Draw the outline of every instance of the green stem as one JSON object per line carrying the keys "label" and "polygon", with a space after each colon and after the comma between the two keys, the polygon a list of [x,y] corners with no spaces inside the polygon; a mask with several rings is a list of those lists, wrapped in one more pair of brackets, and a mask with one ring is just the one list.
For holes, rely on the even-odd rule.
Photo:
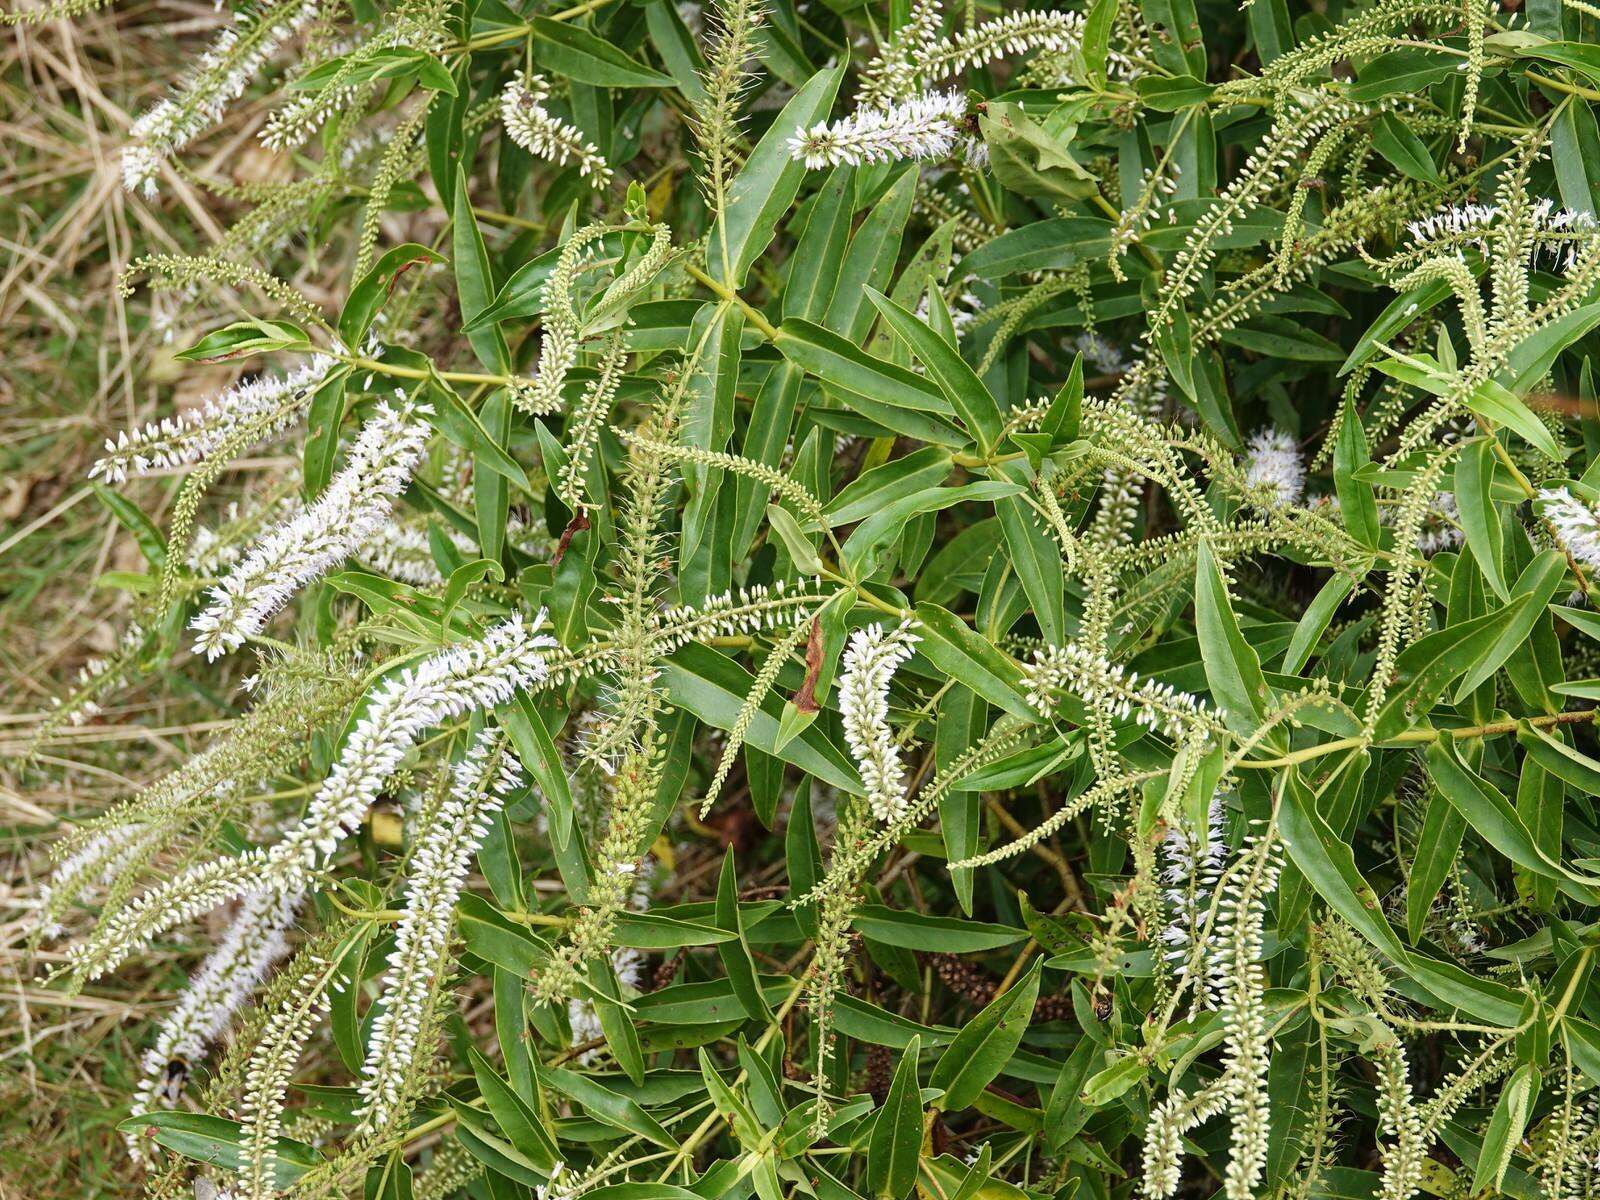
{"label": "green stem", "polygon": [[685,264],[685,269],[688,274],[723,300],[739,307],[749,322],[754,326],[770,341],[776,341],[779,331],[756,309],[725,284],[715,279],[691,264]]}
{"label": "green stem", "polygon": [[[1384,741],[1380,746],[1392,748],[1413,745],[1426,745],[1437,741],[1442,732],[1449,732],[1456,739],[1486,738],[1514,732],[1525,720],[1528,725],[1539,728],[1550,728],[1562,725],[1593,722],[1600,713],[1600,707],[1529,718],[1492,722],[1476,726],[1445,730],[1432,729],[1408,730]],[[1331,754],[1362,747],[1367,743],[1358,735],[1316,745],[1275,758],[1240,761],[1236,766],[1242,769],[1272,769],[1295,765]]]}

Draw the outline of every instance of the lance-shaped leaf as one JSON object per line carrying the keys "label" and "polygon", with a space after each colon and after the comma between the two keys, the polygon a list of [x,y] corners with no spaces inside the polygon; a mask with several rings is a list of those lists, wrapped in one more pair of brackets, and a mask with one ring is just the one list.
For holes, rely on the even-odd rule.
{"label": "lance-shaped leaf", "polygon": [[1447,732],[1442,732],[1426,753],[1428,770],[1438,790],[1493,849],[1534,874],[1577,884],[1586,889],[1600,885],[1600,878],[1571,871],[1540,848],[1510,802],[1491,784],[1465,767],[1460,761],[1453,737]]}
{"label": "lance-shaped leaf", "polygon": [[930,1085],[944,1090],[944,1094],[937,1103],[947,1111],[958,1111],[969,1106],[1010,1060],[1019,1045],[1031,1018],[1039,991],[1042,967],[1037,960],[1032,970],[1012,988],[998,996],[967,1024],[943,1053],[930,1078]]}
{"label": "lance-shaped leaf", "polygon": [[957,349],[937,333],[924,320],[870,287],[866,294],[885,322],[908,346],[923,365],[977,442],[982,453],[988,454],[998,442],[1003,427],[997,402],[984,383],[962,358]]}
{"label": "lance-shaped leaf", "polygon": [[923,1137],[923,1111],[918,1077],[919,1037],[913,1037],[907,1045],[896,1070],[886,1099],[876,1118],[867,1148],[866,1178],[871,1195],[877,1200],[901,1200],[909,1194],[916,1182]]}

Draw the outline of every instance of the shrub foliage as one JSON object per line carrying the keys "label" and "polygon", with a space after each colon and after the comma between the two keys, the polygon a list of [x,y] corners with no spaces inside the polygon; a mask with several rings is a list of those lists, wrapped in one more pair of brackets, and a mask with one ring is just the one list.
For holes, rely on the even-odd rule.
{"label": "shrub foliage", "polygon": [[[254,0],[130,130],[121,167],[128,188],[210,194],[222,233],[200,253],[144,256],[127,269],[186,338],[180,360],[247,367],[224,391],[108,442],[95,484],[146,560],[102,581],[132,597],[126,638],[64,695],[57,721],[88,721],[121,684],[150,671],[216,700],[223,723],[176,768],[65,836],[38,926],[64,988],[100,982],[156,947],[194,946],[196,970],[154,1025],[123,1129],[155,1195],[604,1198],[1358,1196],[1589,1196],[1595,1185],[1600,996],[1591,986],[1600,898],[1595,583],[1600,564],[1600,433],[1590,352],[1600,315],[1600,57],[1589,3],[1095,0],[1083,11],[908,2],[458,0]],[[265,179],[224,175],[242,136],[273,154]],[[230,477],[230,463],[264,449],[299,468]],[[70,18],[84,0],[10,18]]]}

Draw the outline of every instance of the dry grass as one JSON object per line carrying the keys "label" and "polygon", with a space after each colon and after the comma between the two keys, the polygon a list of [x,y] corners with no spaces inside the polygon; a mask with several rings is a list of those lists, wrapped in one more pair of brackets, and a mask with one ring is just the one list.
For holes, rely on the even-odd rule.
{"label": "dry grass", "polygon": [[[178,249],[213,225],[190,188],[174,188],[160,206],[123,192],[116,157],[128,117],[168,83],[190,42],[219,19],[209,5],[138,6],[30,28],[0,30],[0,438],[0,1200],[138,1195],[140,1184],[119,1150],[115,1130],[135,1074],[147,998],[167,993],[177,963],[70,998],[40,985],[52,956],[27,953],[26,936],[52,827],[101,808],[165,761],[181,757],[199,707],[162,698],[167,686],[128,687],[90,727],[56,733],[35,747],[34,735],[85,659],[115,646],[131,607],[127,595],[92,585],[102,571],[138,568],[138,551],[85,482],[85,472],[107,433],[149,413],[170,382],[144,298],[123,299],[115,285],[122,266],[140,252]],[[138,499],[156,513],[170,496],[170,485],[160,483]]]}

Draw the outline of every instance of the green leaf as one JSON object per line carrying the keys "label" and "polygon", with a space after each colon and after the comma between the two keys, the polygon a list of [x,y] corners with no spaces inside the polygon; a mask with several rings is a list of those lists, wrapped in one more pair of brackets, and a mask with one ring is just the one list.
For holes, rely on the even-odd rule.
{"label": "green leaf", "polygon": [[158,569],[164,568],[167,558],[166,539],[157,526],[129,499],[99,483],[91,483],[92,488],[96,497],[118,522],[132,534],[142,555],[151,566]]}
{"label": "green leaf", "polygon": [[961,260],[957,272],[991,280],[1022,272],[1062,270],[1081,262],[1103,261],[1111,246],[1111,223],[1101,218],[1078,217],[1038,221],[1009,230],[979,246]]}
{"label": "green leaf", "polygon": [[573,23],[555,21],[545,17],[534,17],[531,22],[533,42],[532,51],[536,61],[558,76],[599,87],[652,88],[675,86],[672,78],[644,66],[613,45]]}
{"label": "green leaf", "polygon": [[1148,1066],[1139,1055],[1127,1054],[1120,1057],[1088,1079],[1083,1086],[1083,1103],[1092,1108],[1104,1107],[1124,1095],[1148,1075]]}
{"label": "green leaf", "polygon": [[1025,497],[1018,495],[995,500],[995,511],[1004,533],[1013,568],[1029,600],[1043,640],[1052,645],[1060,644],[1066,638],[1066,620],[1064,606],[1064,564],[1059,547]]}
{"label": "green leaf", "polygon": [[1012,988],[996,997],[964,1027],[943,1053],[930,1078],[930,1085],[945,1091],[938,1104],[947,1111],[955,1112],[968,1107],[1011,1059],[1028,1027],[1040,988],[1041,964],[1037,959],[1033,968]]}
{"label": "green leaf", "polygon": [[1518,741],[1549,772],[1587,795],[1600,796],[1600,763],[1558,739],[1544,729],[1525,722],[1518,725]]}
{"label": "green leaf", "polygon": [[733,850],[730,846],[725,855],[720,875],[716,899],[716,920],[718,928],[732,936],[717,943],[717,949],[729,981],[747,1016],[753,1021],[770,1021],[771,1014],[759,985],[757,973],[745,937],[738,904],[738,889]]}
{"label": "green leaf", "polygon": [[780,326],[776,345],[784,356],[804,371],[819,378],[851,408],[884,427],[913,438],[955,447],[966,444],[967,438],[945,419],[953,415],[953,408],[936,387],[909,370],[872,358],[854,343],[832,331],[795,317],[788,319]]}
{"label": "green leaf", "polygon": [[519,1153],[547,1174],[562,1160],[554,1139],[537,1114],[496,1071],[476,1048],[469,1048],[469,1061],[480,1092],[497,1124]]}
{"label": "green leaf", "polygon": [[738,934],[725,929],[700,922],[667,917],[656,913],[625,911],[617,915],[613,935],[616,945],[650,950],[671,949],[688,946],[713,945],[736,939]]}
{"label": "green leaf", "polygon": [[554,842],[560,847],[569,841],[573,818],[573,803],[564,764],[542,717],[528,693],[520,693],[509,703],[496,710],[497,721],[509,734],[522,764],[533,774],[547,805],[549,831]]}
{"label": "green leaf", "polygon": [[1600,82],[1600,46],[1583,42],[1563,41],[1539,41],[1520,46],[1519,56],[1555,63],[1574,71],[1592,82]]}
{"label": "green leaf", "polygon": [[573,1101],[597,1120],[670,1150],[676,1150],[678,1145],[668,1132],[635,1101],[608,1088],[583,1075],[561,1068],[543,1068],[540,1079]]}
{"label": "green leaf", "polygon": [[475,1159],[483,1163],[493,1173],[529,1186],[540,1186],[548,1180],[548,1174],[509,1142],[495,1133],[484,1113],[474,1109],[452,1096],[449,1101],[455,1117],[456,1137]]}
{"label": "green leaf", "polygon": [[401,276],[410,270],[443,261],[441,256],[427,247],[416,243],[404,243],[385,252],[368,272],[351,290],[341,311],[337,327],[342,341],[348,347],[359,350],[374,319],[397,285]]}
{"label": "green leaf", "polygon": [[1455,497],[1466,542],[1485,578],[1502,600],[1508,600],[1510,595],[1505,579],[1503,534],[1499,513],[1495,506],[1492,493],[1494,466],[1493,442],[1484,437],[1469,443],[1458,457],[1455,472]]}
{"label": "green leaf", "polygon": [[805,164],[792,155],[788,142],[797,128],[809,128],[827,116],[843,76],[843,67],[818,72],[792,96],[754,148],[730,186],[726,206],[713,227],[707,247],[706,260],[709,272],[734,289],[742,288],[747,271],[769,246],[778,224],[794,200],[806,172]]}
{"label": "green leaf", "polygon": [[[246,1166],[245,1139],[240,1122],[205,1114],[175,1111],[163,1111],[131,1117],[116,1126],[121,1131],[143,1135],[144,1130],[153,1130],[151,1137],[154,1142],[184,1157],[207,1165],[239,1170]],[[287,1189],[298,1179],[323,1161],[320,1153],[313,1147],[286,1137],[279,1137],[274,1144],[273,1178],[277,1188]]]}
{"label": "green leaf", "polygon": [[[463,320],[469,323],[494,302],[495,290],[488,254],[470,204],[465,169],[457,168],[452,229],[452,254],[458,294]],[[467,335],[474,352],[487,371],[505,373],[510,370],[510,354],[498,327],[490,325]]]}
{"label": "green leaf", "polygon": [[1564,457],[1548,429],[1526,405],[1511,391],[1492,380],[1486,380],[1467,398],[1468,407],[1477,415],[1495,424],[1510,429],[1549,458],[1560,462]]}
{"label": "green leaf", "polygon": [[981,454],[988,454],[998,442],[1003,427],[997,402],[982,381],[951,344],[930,328],[926,322],[870,287],[866,294],[885,322],[912,350],[978,443]]}
{"label": "green leaf", "polygon": [[1136,81],[1136,90],[1144,106],[1157,112],[1175,112],[1184,108],[1206,103],[1215,89],[1210,85],[1190,75],[1164,77],[1151,75],[1142,77]]}
{"label": "green leaf", "polygon": [[951,679],[958,679],[984,699],[1017,717],[1036,722],[1039,717],[1027,702],[1020,667],[991,642],[976,633],[958,617],[938,605],[922,601],[914,607],[920,640],[916,651]]}
{"label": "green leaf", "polygon": [[923,513],[936,512],[970,501],[993,501],[1018,494],[1024,489],[1019,485],[996,480],[980,480],[958,487],[931,488],[899,500],[875,513],[856,528],[843,547],[843,564],[851,578],[861,580],[875,573],[879,557],[899,536],[910,519]]}
{"label": "green leaf", "polygon": [[1375,738],[1383,742],[1411,726],[1415,716],[1428,710],[1451,683],[1493,653],[1504,631],[1519,620],[1534,598],[1527,593],[1514,596],[1505,607],[1428,635],[1411,644],[1396,658],[1395,681],[1383,706],[1372,721]]}
{"label": "green leaf", "polygon": [[592,1000],[605,1042],[614,1059],[635,1086],[641,1086],[644,1081],[644,1060],[638,1032],[632,1015],[623,1003],[619,984],[609,955],[602,955],[590,960],[588,968],[588,982],[593,991]]}
{"label": "green leaf", "polygon": [[921,1038],[913,1037],[901,1057],[884,1104],[877,1115],[867,1147],[866,1178],[870,1193],[878,1200],[903,1200],[915,1186],[923,1138],[923,1111],[917,1074]]}
{"label": "green leaf", "polygon": [[822,569],[822,562],[812,541],[804,532],[796,519],[785,509],[777,505],[769,505],[766,510],[767,519],[772,531],[776,534],[797,570],[804,574],[819,575]]}
{"label": "green leaf", "polygon": [[1384,916],[1381,902],[1356,867],[1350,847],[1317,812],[1296,770],[1289,768],[1279,804],[1279,829],[1291,860],[1325,902],[1393,962],[1404,967],[1409,958]]}
{"label": "green leaf", "polygon": [[1449,284],[1442,280],[1435,280],[1410,289],[1394,298],[1361,336],[1341,366],[1338,375],[1346,375],[1363,363],[1399,332],[1451,295]]}
{"label": "green leaf", "polygon": [[[743,667],[711,647],[690,643],[661,663],[661,681],[670,700],[716,728],[731,729],[755,680]],[[782,703],[769,694],[755,712],[745,738],[757,748],[781,758],[834,787],[860,795],[861,785],[850,762],[818,725],[812,725],[778,749],[777,740]]]}
{"label": "green leaf", "polygon": [[1503,624],[1496,638],[1474,662],[1455,692],[1454,702],[1458,704],[1479,685],[1491,677],[1513,652],[1525,643],[1566,575],[1564,555],[1553,549],[1541,553],[1523,571],[1511,589],[1512,598],[1521,603],[1518,613]]}
{"label": "green leaf", "polygon": [[1298,675],[1307,664],[1337,611],[1354,589],[1357,581],[1349,575],[1336,574],[1327,581],[1301,616],[1281,664],[1282,674]]}
{"label": "green leaf", "polygon": [[1013,927],[893,909],[880,905],[866,904],[858,907],[852,922],[854,928],[865,936],[888,945],[929,952],[962,954],[980,952],[1018,943],[1026,939],[1027,931]]}
{"label": "green leaf", "polygon": [[430,391],[432,410],[428,416],[429,422],[450,440],[473,455],[475,461],[502,475],[524,491],[531,490],[525,471],[501,447],[479,418],[448,385],[442,384]]}
{"label": "green leaf", "polygon": [[[1564,313],[1541,326],[1511,349],[1507,357],[1507,366],[1499,378],[1512,393],[1519,395],[1534,385],[1548,373],[1557,356],[1600,324],[1600,302],[1594,302]],[[1543,433],[1543,442],[1533,440],[1540,435],[1532,427],[1535,423],[1544,428],[1524,407],[1516,418],[1529,428],[1524,437],[1550,457],[1560,459],[1547,430]],[[1521,434],[1522,430],[1508,421],[1503,422]]]}
{"label": "green leaf", "polygon": [[1380,115],[1373,128],[1372,142],[1375,149],[1404,175],[1424,183],[1434,183],[1439,177],[1437,166],[1422,139],[1393,112],[1385,112]]}
{"label": "green leaf", "polygon": [[516,922],[479,896],[469,894],[461,897],[457,906],[459,928],[467,950],[478,957],[523,977],[531,977],[549,955],[549,947],[527,927]]}
{"label": "green leaf", "polygon": [[1550,159],[1563,203],[1568,209],[1593,215],[1600,211],[1600,196],[1597,192],[1598,181],[1593,174],[1600,166],[1600,134],[1591,105],[1575,103],[1563,105],[1550,129],[1551,147]]}
{"label": "green leaf", "polygon": [[1380,531],[1376,501],[1371,485],[1356,476],[1370,462],[1365,434],[1354,404],[1346,404],[1333,456],[1335,486],[1341,515],[1346,529],[1360,542],[1369,547],[1376,548],[1380,545]]}
{"label": "green leaf", "polygon": [[785,860],[792,902],[798,905],[795,910],[798,921],[809,936],[815,936],[818,922],[816,902],[797,903],[813,890],[823,877],[824,869],[821,849],[812,815],[809,780],[797,792],[789,813],[785,837]]}
{"label": "green leaf", "polygon": [[1473,1176],[1472,1191],[1480,1193],[1491,1187],[1499,1189],[1503,1183],[1513,1153],[1520,1144],[1539,1091],[1541,1075],[1539,1069],[1529,1064],[1523,1064],[1513,1074],[1504,1087],[1483,1136],[1483,1141]]}
{"label": "green leaf", "polygon": [[1466,829],[1466,822],[1455,806],[1436,788],[1430,791],[1430,797],[1406,889],[1406,917],[1408,937],[1413,946],[1418,944],[1433,903],[1456,861],[1456,856]]}
{"label": "green leaf", "polygon": [[1600,877],[1585,876],[1571,871],[1541,851],[1514,808],[1499,791],[1479,775],[1468,771],[1460,761],[1451,734],[1442,731],[1426,754],[1429,773],[1440,793],[1495,851],[1535,874],[1591,887],[1600,883]]}
{"label": "green leaf", "polygon": [[174,355],[178,360],[188,362],[221,362],[281,351],[309,351],[313,348],[308,336],[300,327],[290,322],[249,319],[228,325],[207,335],[193,346]]}
{"label": "green leaf", "polygon": [[800,317],[816,322],[823,320],[835,292],[851,230],[852,205],[855,168],[845,165],[831,170],[812,204],[806,224],[798,242],[783,295],[782,312],[784,317]]}
{"label": "green leaf", "polygon": [[310,500],[318,497],[331,479],[339,444],[339,432],[346,409],[346,389],[350,371],[334,371],[318,386],[312,398],[308,413],[303,465],[305,494]]}
{"label": "green leaf", "polygon": [[1207,543],[1201,542],[1197,555],[1195,590],[1196,625],[1208,686],[1226,725],[1243,736],[1253,733],[1264,720],[1270,697],[1258,657],[1243,636],[1233,612],[1224,579]]}

